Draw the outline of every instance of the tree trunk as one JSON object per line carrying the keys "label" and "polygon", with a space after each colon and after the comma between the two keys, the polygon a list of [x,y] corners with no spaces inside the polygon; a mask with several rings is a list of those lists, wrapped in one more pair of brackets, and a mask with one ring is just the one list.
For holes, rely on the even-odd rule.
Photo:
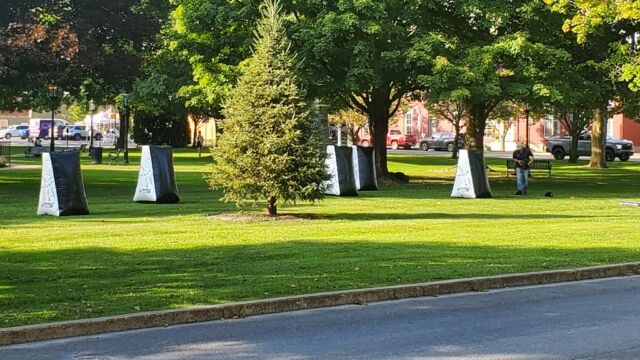
{"label": "tree trunk", "polygon": [[591,168],[607,168],[605,156],[605,152],[606,130],[606,116],[607,118],[606,109],[598,109],[594,110],[594,116],[591,133],[591,160],[589,166]]}
{"label": "tree trunk", "polygon": [[273,217],[277,216],[277,211],[276,198],[272,196],[270,196],[267,200],[267,205],[266,212],[269,216]]}
{"label": "tree trunk", "polygon": [[389,108],[388,101],[384,101],[380,99],[372,99],[372,100],[369,106],[370,129],[371,137],[375,151],[375,161],[377,177],[379,178],[384,177],[389,174],[387,163],[387,136],[389,125]]}
{"label": "tree trunk", "polygon": [[471,150],[484,150],[484,136],[487,117],[488,119],[488,113],[486,110],[486,104],[482,103],[471,106],[469,120],[469,124],[467,124],[466,141],[466,149]]}
{"label": "tree trunk", "polygon": [[351,143],[351,145],[358,145],[358,134],[361,128],[359,127],[352,126],[348,126],[349,134],[349,139]]}
{"label": "tree trunk", "polygon": [[581,130],[576,130],[578,131],[572,131],[571,134],[571,143],[569,151],[569,163],[573,163],[573,164],[577,163],[578,155],[577,153],[578,149],[579,135],[580,137]]}
{"label": "tree trunk", "polygon": [[218,139],[217,132],[218,132],[217,119],[215,118],[211,118],[210,121],[212,121],[213,125],[213,139],[212,144],[214,148],[217,148]]}
{"label": "tree trunk", "polygon": [[458,139],[460,132],[460,121],[458,118],[454,124],[455,137],[454,139],[453,146],[452,159],[457,159],[458,157]]}
{"label": "tree trunk", "polygon": [[195,148],[196,146],[196,142],[198,125],[199,121],[196,121],[194,116],[193,118],[192,116],[192,122],[194,127],[193,132],[192,148]]}

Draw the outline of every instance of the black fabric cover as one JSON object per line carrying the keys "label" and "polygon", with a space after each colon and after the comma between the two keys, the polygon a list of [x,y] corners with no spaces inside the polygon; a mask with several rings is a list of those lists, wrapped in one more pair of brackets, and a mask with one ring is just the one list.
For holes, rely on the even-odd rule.
{"label": "black fabric cover", "polygon": [[175,175],[172,157],[172,147],[167,147],[149,146],[150,154],[152,162],[155,189],[156,193],[156,203],[176,203],[180,201]]}
{"label": "black fabric cover", "polygon": [[470,169],[474,190],[476,198],[491,198],[492,196],[488,179],[486,172],[486,165],[484,159],[484,155],[483,150],[468,150],[468,153]]}
{"label": "black fabric cover", "polygon": [[336,164],[338,176],[338,184],[340,191],[340,196],[356,196],[358,195],[355,183],[353,167],[352,152],[352,148],[348,147],[334,146],[335,150]]}
{"label": "black fabric cover", "polygon": [[60,216],[77,215],[85,215],[89,214],[88,206],[83,181],[80,165],[80,153],[77,151],[70,151],[66,152],[56,152],[50,153],[51,160],[57,194]]}
{"label": "black fabric cover", "polygon": [[375,166],[374,151],[373,147],[366,147],[356,146],[357,152],[359,175],[360,189],[358,190],[365,191],[374,191],[378,190],[375,173]]}

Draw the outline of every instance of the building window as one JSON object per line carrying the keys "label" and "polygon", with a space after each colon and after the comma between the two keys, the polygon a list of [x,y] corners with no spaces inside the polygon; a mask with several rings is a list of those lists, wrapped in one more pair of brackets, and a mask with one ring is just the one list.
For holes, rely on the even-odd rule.
{"label": "building window", "polygon": [[413,130],[413,111],[411,110],[406,113],[405,114],[405,134],[409,135],[412,134]]}
{"label": "building window", "polygon": [[429,118],[429,135],[432,136],[433,134],[437,132],[437,120],[435,117],[431,116]]}
{"label": "building window", "polygon": [[561,124],[554,116],[550,115],[549,115],[545,117],[544,122],[544,137],[547,138],[557,136],[559,136],[561,132]]}

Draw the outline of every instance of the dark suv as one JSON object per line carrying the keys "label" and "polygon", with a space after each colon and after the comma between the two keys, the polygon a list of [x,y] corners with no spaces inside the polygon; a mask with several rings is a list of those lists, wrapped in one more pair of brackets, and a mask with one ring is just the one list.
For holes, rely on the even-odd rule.
{"label": "dark suv", "polygon": [[[439,150],[445,150],[453,153],[454,147],[454,142],[455,134],[451,132],[438,132],[420,142],[420,149],[427,151],[430,149]],[[460,149],[464,147],[464,134],[458,134],[458,148]]]}

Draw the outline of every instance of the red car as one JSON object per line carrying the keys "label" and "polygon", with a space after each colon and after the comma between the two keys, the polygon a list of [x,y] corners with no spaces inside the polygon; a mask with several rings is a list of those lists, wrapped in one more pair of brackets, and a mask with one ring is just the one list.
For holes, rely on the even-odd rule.
{"label": "red car", "polygon": [[[402,134],[400,130],[389,130],[386,139],[386,146],[392,148],[390,149],[396,150],[401,147],[407,150],[410,149],[417,144],[417,139],[416,135],[410,135]],[[371,138],[369,134],[359,137],[359,145],[364,146],[370,146],[371,142]]]}

